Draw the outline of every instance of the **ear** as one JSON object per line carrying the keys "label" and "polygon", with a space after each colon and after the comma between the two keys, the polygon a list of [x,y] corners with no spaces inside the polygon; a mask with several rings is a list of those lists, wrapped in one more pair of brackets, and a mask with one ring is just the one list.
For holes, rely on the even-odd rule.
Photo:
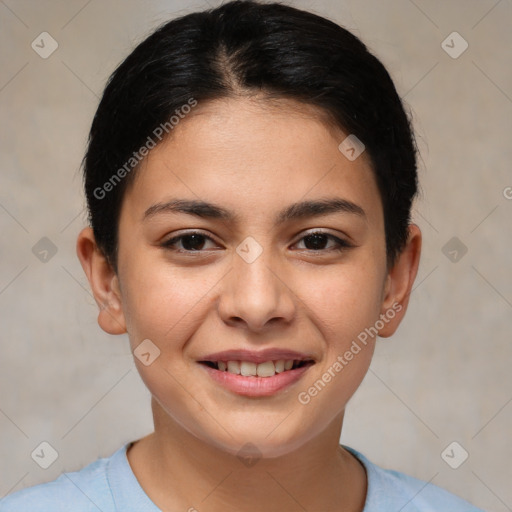
{"label": "ear", "polygon": [[383,299],[381,311],[381,318],[384,324],[383,328],[379,330],[378,335],[383,338],[391,336],[396,331],[404,316],[408,305],[410,295],[418,270],[420,258],[422,239],[420,228],[415,224],[410,224],[408,229],[409,233],[406,245],[393,267],[388,273],[383,293]]}
{"label": "ear", "polygon": [[92,228],[86,227],[79,234],[77,239],[76,250],[79,259],[90,284],[93,295],[100,310],[98,317],[98,323],[103,330],[110,334],[122,334],[126,332],[126,324],[122,307],[121,294],[117,275],[97,245],[95,239]]}

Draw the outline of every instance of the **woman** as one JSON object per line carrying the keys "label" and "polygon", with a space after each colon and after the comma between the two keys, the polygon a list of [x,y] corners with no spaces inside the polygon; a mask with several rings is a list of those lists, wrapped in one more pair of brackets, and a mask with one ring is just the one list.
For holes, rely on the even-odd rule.
{"label": "woman", "polygon": [[93,122],[83,171],[90,223],[78,236],[77,252],[99,307],[98,325],[109,334],[128,334],[138,371],[151,394],[155,431],[78,471],[9,496],[0,503],[0,510],[207,511],[425,511],[430,510],[477,511],[474,506],[434,485],[376,466],[358,451],[339,443],[346,406],[368,370],[377,337],[391,337],[404,317],[420,260],[421,232],[410,220],[411,205],[417,191],[416,148],[410,123],[387,70],[354,35],[324,18],[284,5],[239,1],[170,21],[142,42],[122,63],[109,80]]}

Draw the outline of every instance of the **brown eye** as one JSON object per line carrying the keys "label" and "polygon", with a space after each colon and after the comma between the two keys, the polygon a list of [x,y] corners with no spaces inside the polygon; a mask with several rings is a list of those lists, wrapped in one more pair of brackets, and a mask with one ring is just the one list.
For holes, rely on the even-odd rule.
{"label": "brown eye", "polygon": [[[211,238],[201,233],[197,232],[191,232],[170,239],[162,243],[161,246],[179,252],[201,252],[207,240],[214,242]],[[175,246],[180,241],[183,248],[181,250],[180,248],[176,249]]]}
{"label": "brown eye", "polygon": [[[341,239],[333,235],[327,233],[321,232],[315,232],[307,235],[302,238],[299,242],[304,241],[305,249],[310,250],[317,252],[322,251],[336,250],[341,251],[348,248],[352,247],[352,245]],[[335,245],[327,248],[325,246],[329,239],[334,241]]]}

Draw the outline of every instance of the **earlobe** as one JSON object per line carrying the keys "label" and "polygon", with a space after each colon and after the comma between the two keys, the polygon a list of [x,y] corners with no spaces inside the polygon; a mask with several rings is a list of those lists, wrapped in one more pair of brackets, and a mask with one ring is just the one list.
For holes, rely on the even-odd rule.
{"label": "earlobe", "polygon": [[98,323],[103,330],[110,334],[122,334],[126,332],[126,325],[123,310],[118,277],[97,245],[95,239],[92,228],[86,227],[79,234],[77,240],[76,249],[77,255],[91,287],[92,293],[99,308]]}
{"label": "earlobe", "polygon": [[418,270],[421,252],[422,235],[419,227],[415,224],[410,224],[408,240],[406,245],[392,269],[388,273],[384,289],[384,294],[381,311],[381,318],[385,317],[384,327],[380,329],[378,335],[381,337],[389,337],[396,331],[404,316],[408,305],[410,295]]}

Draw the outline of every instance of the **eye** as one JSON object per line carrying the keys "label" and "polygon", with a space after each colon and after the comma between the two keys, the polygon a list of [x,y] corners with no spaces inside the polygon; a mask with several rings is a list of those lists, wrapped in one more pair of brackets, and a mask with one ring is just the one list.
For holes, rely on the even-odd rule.
{"label": "eye", "polygon": [[[190,232],[172,238],[162,243],[161,246],[181,253],[198,252],[202,252],[201,249],[203,249],[205,244],[205,240],[213,241],[213,239],[200,232]],[[181,242],[183,249],[177,249],[174,247],[177,242]]]}
{"label": "eye", "polygon": [[[324,252],[334,250],[340,252],[349,248],[353,247],[353,245],[335,236],[325,232],[319,231],[315,231],[301,238],[298,243],[304,241],[306,246],[305,250],[316,252]],[[179,253],[201,253],[205,247],[205,243],[208,241],[215,243],[212,238],[200,232],[190,232],[172,238],[162,243],[161,246]],[[325,248],[326,243],[329,239],[334,241],[334,247]],[[182,248],[176,248],[177,242],[181,243]]]}
{"label": "eye", "polygon": [[[306,250],[311,250],[315,252],[324,252],[332,250],[338,251],[342,251],[349,248],[353,247],[353,245],[335,236],[325,232],[321,231],[316,231],[311,233],[310,233],[300,239],[298,243],[304,241],[305,245],[310,247],[306,247]],[[328,239],[334,240],[334,247],[324,248],[325,244]]]}

